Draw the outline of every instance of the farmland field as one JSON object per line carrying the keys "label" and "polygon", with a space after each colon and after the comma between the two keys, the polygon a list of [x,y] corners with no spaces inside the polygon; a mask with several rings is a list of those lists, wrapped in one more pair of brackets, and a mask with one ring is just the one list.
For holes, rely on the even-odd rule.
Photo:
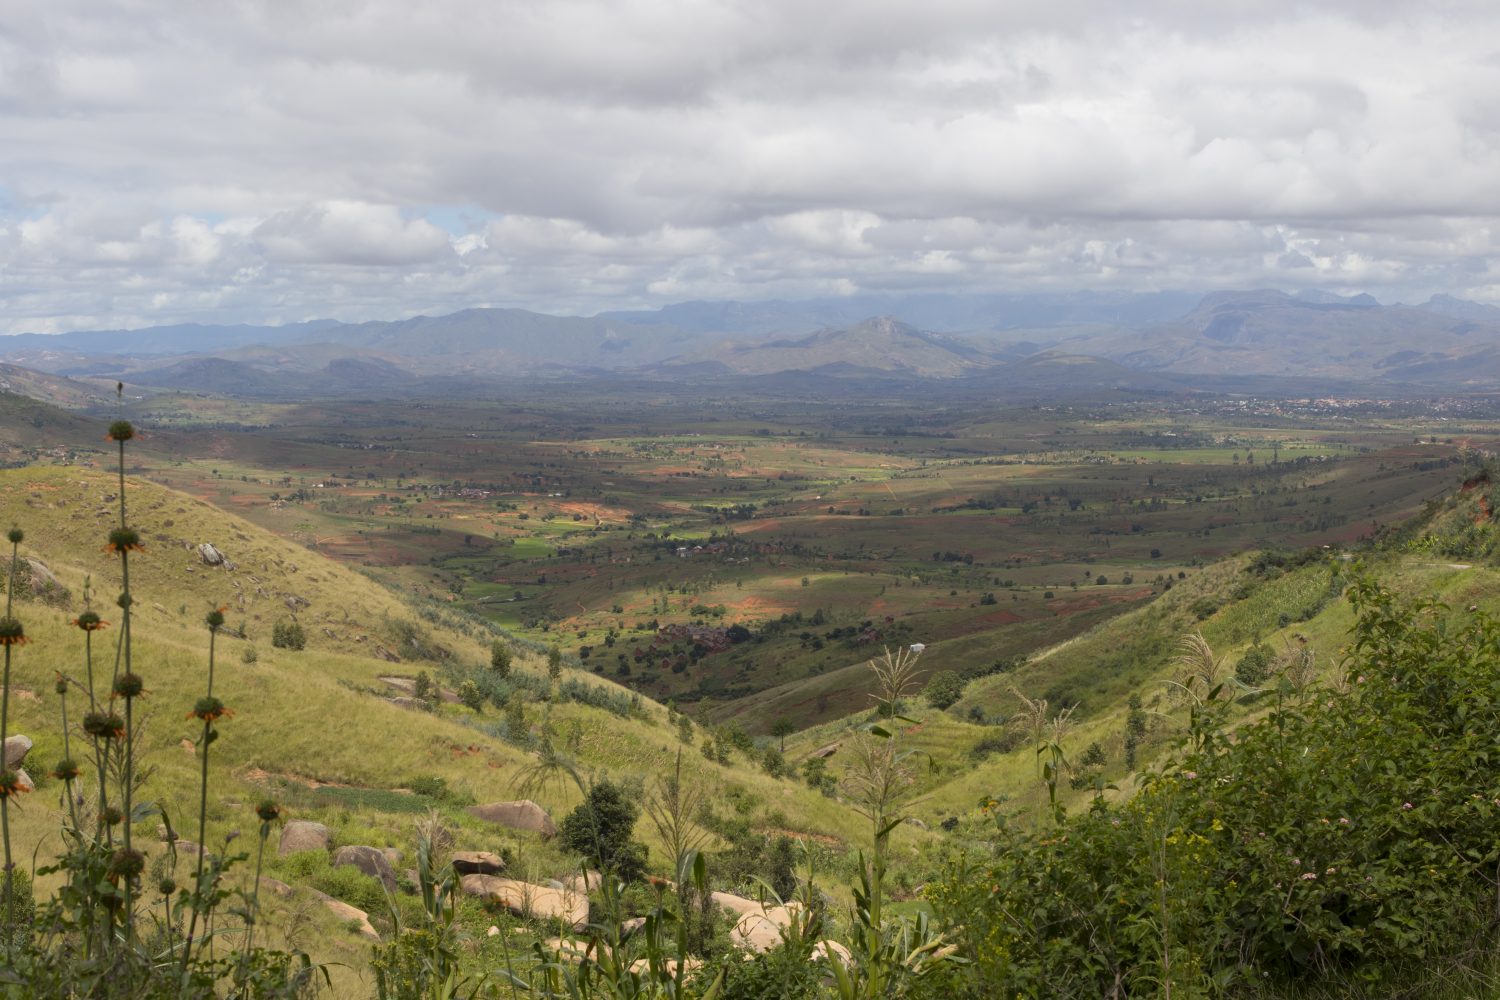
{"label": "farmland field", "polygon": [[760,733],[782,716],[802,727],[846,714],[865,704],[859,665],[885,645],[924,643],[929,670],[1014,662],[1148,602],[1212,562],[1243,550],[1345,544],[1409,516],[1454,484],[1466,459],[1491,447],[1500,431],[1484,401],[1391,405],[1372,401],[1161,398],[1025,407],[979,398],[945,401],[711,399],[644,388],[552,389],[517,389],[502,400],[234,404],[191,396],[160,396],[140,405],[155,455],[144,472],[428,601],[489,620],[538,650],[556,646],[571,660],[704,719],[735,718]]}

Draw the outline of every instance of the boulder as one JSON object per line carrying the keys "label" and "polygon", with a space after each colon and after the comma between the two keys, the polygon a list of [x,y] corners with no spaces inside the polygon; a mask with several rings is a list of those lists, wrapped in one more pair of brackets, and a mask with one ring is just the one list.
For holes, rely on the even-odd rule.
{"label": "boulder", "polygon": [[795,916],[795,909],[784,906],[775,906],[741,916],[730,931],[730,941],[739,949],[761,953],[765,953],[778,947],[782,940],[782,930],[790,925]]}
{"label": "boulder", "polygon": [[68,590],[42,561],[33,558],[22,557],[21,561],[27,572],[28,578],[26,584],[31,595],[39,600],[52,605],[66,605],[70,595]]}
{"label": "boulder", "polygon": [[[629,971],[637,975],[644,975],[649,972],[650,962],[648,958],[634,960],[629,967]],[[662,961],[662,966],[667,975],[675,979],[678,973],[678,960],[669,958]],[[702,967],[704,960],[694,957],[688,957],[684,964],[686,971],[692,972]]]}
{"label": "boulder", "polygon": [[600,872],[591,870],[583,874],[574,875],[563,882],[570,891],[585,893],[596,891],[602,887],[603,878]]}
{"label": "boulder", "polygon": [[811,952],[811,957],[816,961],[821,960],[831,964],[835,961],[848,968],[852,957],[849,949],[841,943],[833,940],[823,940],[816,943]]}
{"label": "boulder", "polygon": [[451,861],[454,869],[459,875],[480,874],[478,875],[497,875],[506,868],[505,860],[496,853],[485,851],[462,851],[453,853]]}
{"label": "boulder", "polygon": [[517,916],[560,920],[570,925],[576,932],[587,924],[589,916],[589,900],[584,895],[490,875],[464,875],[459,882],[462,889],[466,894],[478,897],[488,903],[502,906]]}
{"label": "boulder", "polygon": [[278,897],[287,898],[293,895],[294,891],[292,887],[286,883],[268,876],[261,876],[260,881],[260,887]]}
{"label": "boulder", "polygon": [[211,543],[205,542],[197,545],[196,550],[203,563],[210,566],[224,566],[227,562],[226,556]]}
{"label": "boulder", "polygon": [[762,906],[753,900],[728,893],[715,891],[710,894],[713,903],[737,916],[744,916],[749,914],[762,912]]}
{"label": "boulder", "polygon": [[380,941],[380,936],[370,923],[366,912],[348,904],[321,893],[315,893],[326,908],[341,920],[354,923],[356,932],[367,939],[374,941]]}
{"label": "boulder", "polygon": [[388,891],[393,893],[398,889],[395,874],[388,857],[379,849],[368,846],[346,846],[338,849],[333,856],[332,865],[336,867],[345,866],[353,866],[365,874],[380,880]]}
{"label": "boulder", "polygon": [[529,799],[472,806],[467,811],[477,818],[512,829],[538,833],[546,840],[558,834],[557,827],[544,809]]}
{"label": "boulder", "polygon": [[810,759],[826,759],[836,753],[842,744],[838,741],[827,744],[812,751],[806,756]]}
{"label": "boulder", "polygon": [[287,823],[280,836],[278,848],[278,856],[313,850],[327,850],[331,840],[330,832],[324,824],[303,820],[294,820]]}
{"label": "boulder", "polygon": [[23,792],[31,792],[35,790],[35,786],[33,781],[24,769],[18,767],[13,769],[16,775],[19,789]]}
{"label": "boulder", "polygon": [[18,734],[10,737],[4,741],[4,769],[13,769],[21,766],[33,746],[33,742],[30,737]]}
{"label": "boulder", "polygon": [[400,849],[392,847],[380,848],[382,853],[393,868],[403,860],[403,853]]}

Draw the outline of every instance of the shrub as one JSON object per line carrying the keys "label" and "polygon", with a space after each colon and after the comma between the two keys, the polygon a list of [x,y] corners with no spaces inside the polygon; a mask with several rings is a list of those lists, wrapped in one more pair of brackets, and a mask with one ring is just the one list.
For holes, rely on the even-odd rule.
{"label": "shrub", "polygon": [[605,779],[592,786],[585,801],[564,817],[559,829],[561,842],[564,846],[588,859],[590,863],[602,870],[612,872],[626,882],[637,881],[645,872],[646,848],[631,838],[638,815],[637,807],[619,786]]}
{"label": "shrub", "polygon": [[923,691],[924,696],[931,707],[941,710],[945,710],[961,698],[965,687],[965,681],[955,672],[948,670],[935,672],[929,679]]}
{"label": "shrub", "polygon": [[272,641],[273,647],[297,651],[305,648],[306,640],[304,629],[298,622],[293,621],[288,623],[278,622],[273,626]]}

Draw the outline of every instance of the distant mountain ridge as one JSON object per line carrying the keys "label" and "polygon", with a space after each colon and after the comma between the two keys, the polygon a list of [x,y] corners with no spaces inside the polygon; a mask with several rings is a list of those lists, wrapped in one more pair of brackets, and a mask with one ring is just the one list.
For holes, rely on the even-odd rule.
{"label": "distant mountain ridge", "polygon": [[[1418,305],[1383,305],[1368,295],[1247,290],[1188,297],[1181,293],[930,296],[861,296],[804,302],[689,302],[647,312],[606,313],[591,317],[556,316],[519,309],[474,308],[447,315],[351,324],[322,320],[280,327],[180,325],[133,331],[98,331],[0,338],[0,357],[38,373],[111,379],[167,389],[277,396],[431,388],[428,380],[627,375],[673,379],[758,378],[807,372],[831,378],[965,379],[1018,384],[1027,358],[1051,380],[1087,376],[1089,385],[1191,384],[1193,376],[1294,378],[1417,386],[1500,387],[1500,308],[1440,295]],[[895,307],[877,315],[852,312],[875,304]]]}

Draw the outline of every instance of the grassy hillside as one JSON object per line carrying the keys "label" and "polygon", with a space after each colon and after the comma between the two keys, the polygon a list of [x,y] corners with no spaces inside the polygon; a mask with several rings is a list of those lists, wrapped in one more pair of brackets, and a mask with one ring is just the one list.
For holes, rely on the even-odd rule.
{"label": "grassy hillside", "polygon": [[[681,748],[685,780],[714,789],[713,806],[723,820],[743,819],[754,831],[813,835],[837,863],[867,833],[863,819],[799,781],[773,778],[741,751],[716,764],[682,741],[664,708],[638,698],[628,714],[537,694],[524,704],[526,732],[496,736],[503,712],[489,704],[478,713],[452,703],[417,712],[386,700],[401,693],[381,677],[457,677],[488,662],[491,632],[453,615],[417,612],[362,575],[287,543],[188,496],[133,480],[127,486],[131,521],[140,526],[146,551],[132,558],[136,671],[146,680],[144,743],[151,771],[142,796],[161,805],[181,836],[197,825],[197,721],[183,718],[203,689],[209,644],[203,616],[212,607],[226,607],[227,631],[217,639],[217,692],[234,712],[211,749],[210,848],[232,831],[254,829],[253,804],[269,793],[285,801],[290,817],[320,820],[333,830],[334,842],[411,850],[412,821],[430,807],[440,810],[459,847],[503,852],[518,876],[536,881],[576,873],[578,860],[554,844],[487,826],[463,812],[466,804],[530,796],[559,818],[580,800],[578,789],[564,781],[528,786],[537,744],[552,739],[587,774],[605,776],[641,791],[668,772]],[[36,744],[27,763],[40,786],[12,826],[20,856],[46,858],[56,847],[59,784],[43,776],[63,753],[56,674],[84,675],[81,634],[70,625],[91,590],[93,606],[111,620],[119,567],[101,546],[115,515],[115,479],[74,468],[29,468],[0,473],[0,523],[24,527],[23,556],[43,562],[68,594],[17,604],[32,642],[15,654],[11,731],[31,735]],[[319,957],[349,962],[361,977],[365,947],[353,936],[307,932],[328,922],[317,913],[301,921],[283,913],[282,923]],[[578,684],[629,704],[629,694],[594,676],[565,668],[560,685]],[[546,690],[544,663],[520,649],[514,669],[531,689]],[[274,626],[297,621],[308,640],[300,652],[271,645]],[[98,634],[94,667],[105,679],[111,673],[118,628]],[[647,822],[636,829],[658,870],[667,864]],[[235,567],[207,566],[196,547],[211,542]],[[898,841],[897,853],[910,857],[918,830]],[[296,882],[301,871],[277,868],[278,876]],[[475,912],[480,929],[495,916]],[[382,925],[369,897],[359,900]]]}

